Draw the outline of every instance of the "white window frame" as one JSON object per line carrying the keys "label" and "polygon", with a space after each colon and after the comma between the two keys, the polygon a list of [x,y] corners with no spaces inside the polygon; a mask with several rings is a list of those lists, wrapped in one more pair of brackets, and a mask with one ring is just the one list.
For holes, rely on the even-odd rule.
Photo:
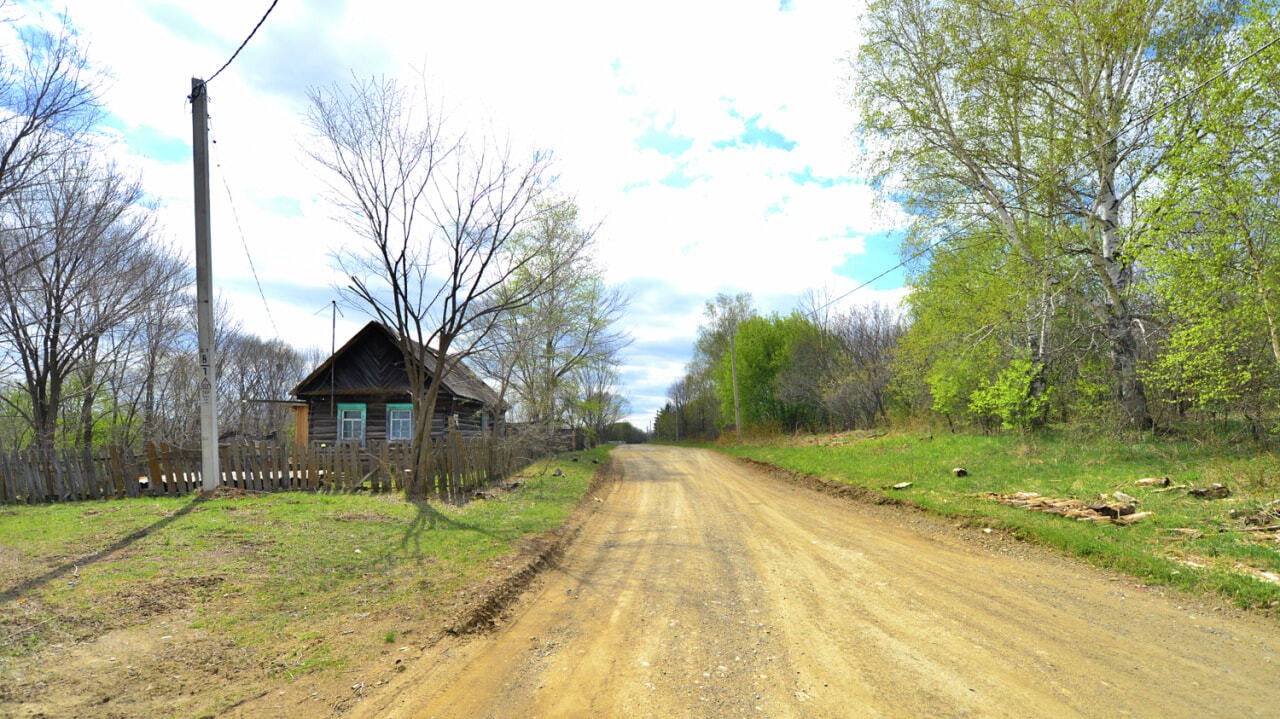
{"label": "white window frame", "polygon": [[[367,423],[367,406],[362,403],[339,403],[337,417],[337,442],[355,441],[364,444]],[[359,436],[348,436],[345,431],[348,420],[346,412],[359,412]]]}
{"label": "white window frame", "polygon": [[[413,405],[406,403],[390,403],[386,404],[387,412],[387,430],[386,437],[388,442],[400,442],[411,441],[413,437]],[[407,423],[403,417],[399,421],[407,424],[404,436],[398,436],[394,431],[397,422],[396,413],[408,412]]]}

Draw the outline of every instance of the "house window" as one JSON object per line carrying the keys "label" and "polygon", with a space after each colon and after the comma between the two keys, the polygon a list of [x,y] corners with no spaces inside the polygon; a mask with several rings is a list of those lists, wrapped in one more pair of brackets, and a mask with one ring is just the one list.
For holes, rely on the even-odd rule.
{"label": "house window", "polygon": [[387,438],[388,442],[407,441],[412,440],[413,424],[413,404],[387,404]]}
{"label": "house window", "polygon": [[363,443],[365,435],[366,404],[338,404],[338,441],[355,441]]}

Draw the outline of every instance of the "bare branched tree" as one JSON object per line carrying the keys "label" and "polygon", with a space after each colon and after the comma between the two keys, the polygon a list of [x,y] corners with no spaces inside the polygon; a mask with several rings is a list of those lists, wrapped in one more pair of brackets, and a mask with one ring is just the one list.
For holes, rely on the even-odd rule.
{"label": "bare branched tree", "polygon": [[47,180],[61,162],[66,151],[85,141],[86,135],[101,117],[102,111],[99,101],[99,78],[88,65],[75,36],[65,27],[56,33],[38,29],[31,29],[25,37],[23,57],[18,58],[0,57],[0,104],[6,109],[0,116],[0,201]]}
{"label": "bare branched tree", "polygon": [[446,134],[441,115],[430,108],[426,94],[409,91],[395,81],[377,78],[311,90],[308,120],[317,140],[308,153],[326,172],[347,224],[363,241],[338,254],[339,265],[348,278],[347,297],[396,332],[404,358],[415,410],[413,449],[420,459],[429,439],[440,385],[457,363],[483,341],[501,313],[525,305],[545,291],[545,278],[514,292],[498,292],[512,275],[533,261],[536,250],[513,241],[539,213],[538,199],[550,186],[549,154],[538,150],[521,157],[507,144]]}
{"label": "bare branched tree", "polygon": [[597,443],[608,440],[608,428],[622,419],[630,405],[625,398],[617,393],[618,375],[616,358],[608,357],[587,363],[574,374],[579,395],[575,403],[575,413],[587,432],[588,442]]}
{"label": "bare branched tree", "polygon": [[139,183],[110,167],[102,167],[83,155],[65,154],[45,181],[24,187],[9,196],[0,231],[0,340],[20,379],[25,401],[8,404],[32,426],[37,444],[47,451],[53,447],[59,412],[70,377],[80,376],[82,389],[95,387],[95,365],[103,348],[114,340],[109,335],[142,311],[151,298],[156,269],[167,265],[159,260],[151,240],[151,215],[139,205],[142,193]]}

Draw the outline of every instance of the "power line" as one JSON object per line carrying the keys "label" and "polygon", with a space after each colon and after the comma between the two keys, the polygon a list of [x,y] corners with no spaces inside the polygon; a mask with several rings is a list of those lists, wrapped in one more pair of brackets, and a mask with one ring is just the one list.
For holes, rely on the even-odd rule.
{"label": "power line", "polygon": [[258,22],[249,34],[227,61],[211,76],[205,82],[206,85],[231,64],[262,25],[275,7],[279,0],[273,0],[271,4]]}
{"label": "power line", "polygon": [[219,175],[228,197],[229,204],[255,284],[267,315],[277,339],[282,337],[272,314],[253,262],[245,234],[243,230],[229,184],[226,177],[226,173],[218,156],[217,141],[215,138],[212,142],[216,168],[220,170]]}
{"label": "power line", "polygon": [[[1035,191],[1059,174],[1082,162],[1101,150],[1137,124],[1148,122],[1178,104],[1198,93],[1210,84],[1242,66],[1264,51],[1280,42],[1279,34],[1233,64],[1159,107],[1131,120],[1104,141],[1086,151],[1078,157],[1050,171],[1034,184],[1011,198],[1005,205],[1013,204]],[[865,288],[894,271],[921,257],[933,249],[969,230],[981,221],[994,219],[994,210],[988,210],[934,241],[867,281],[811,310],[811,314],[816,318],[818,312]],[[1080,173],[1071,177],[1072,182],[1084,176]],[[988,238],[982,242],[990,242],[993,238]]]}

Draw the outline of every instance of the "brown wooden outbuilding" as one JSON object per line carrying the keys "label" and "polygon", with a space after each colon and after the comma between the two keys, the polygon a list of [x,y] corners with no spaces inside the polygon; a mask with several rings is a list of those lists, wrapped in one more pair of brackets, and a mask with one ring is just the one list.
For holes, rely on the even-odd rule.
{"label": "brown wooden outbuilding", "polygon": [[[337,441],[403,441],[412,436],[412,402],[403,354],[392,330],[378,321],[369,323],[294,388],[292,394],[306,405],[296,411],[296,432],[305,431],[305,437],[295,437],[301,443],[333,443]],[[499,401],[495,393],[459,360],[441,385],[432,422],[431,435],[438,438],[447,434],[449,417],[455,417],[460,433],[467,436],[479,435],[493,427]],[[429,348],[419,347],[421,361],[434,367],[436,353]]]}

